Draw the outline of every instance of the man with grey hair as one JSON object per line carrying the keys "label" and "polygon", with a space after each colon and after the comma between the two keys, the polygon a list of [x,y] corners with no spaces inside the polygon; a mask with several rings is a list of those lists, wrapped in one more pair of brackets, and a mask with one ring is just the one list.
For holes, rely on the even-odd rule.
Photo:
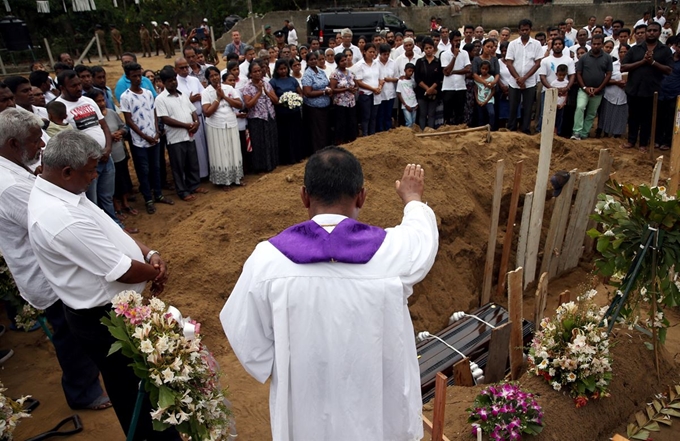
{"label": "man with grey hair", "polygon": [[357,63],[363,59],[360,49],[352,43],[353,33],[349,28],[345,28],[341,30],[342,43],[338,45],[334,48],[335,54],[341,53],[346,49],[351,49],[353,54],[353,64]]}
{"label": "man with grey hair", "polygon": [[[87,354],[99,368],[120,424],[127,435],[136,403],[139,379],[129,365],[130,360],[119,351],[108,355],[111,345],[116,341],[101,321],[111,310],[112,299],[122,291],[131,290],[141,293],[150,280],[152,293],[157,295],[162,292],[168,276],[165,263],[158,252],[131,238],[108,216],[85,196],[85,192],[97,175],[97,165],[102,154],[99,144],[89,136],[77,130],[68,130],[51,137],[43,153],[43,172],[36,179],[28,201],[28,229],[30,243],[39,265],[49,284],[63,303],[67,323]],[[155,433],[152,426],[150,402],[147,398],[143,400],[134,440],[181,440],[175,429]]]}
{"label": "man with grey hair", "polygon": [[567,18],[565,21],[566,25],[565,33],[565,37],[573,42],[574,42],[578,41],[576,39],[578,31],[577,29],[573,28],[574,22],[575,21],[571,18]]}
{"label": "man with grey hair", "polygon": [[413,38],[408,37],[404,39],[402,46],[404,50],[395,60],[397,70],[400,78],[404,76],[404,73],[406,64],[411,63],[415,64],[418,59],[422,57],[415,52],[415,43]]}
{"label": "man with grey hair", "polygon": [[39,160],[42,146],[42,122],[40,118],[30,113],[9,107],[0,114],[0,250],[12,274],[21,296],[36,309],[43,310],[53,330],[52,340],[62,372],[62,386],[67,403],[71,408],[99,410],[111,407],[111,403],[99,383],[99,369],[87,355],[67,324],[62,304],[40,269],[28,238],[27,222],[28,216],[27,207],[30,194],[36,179],[31,169]]}

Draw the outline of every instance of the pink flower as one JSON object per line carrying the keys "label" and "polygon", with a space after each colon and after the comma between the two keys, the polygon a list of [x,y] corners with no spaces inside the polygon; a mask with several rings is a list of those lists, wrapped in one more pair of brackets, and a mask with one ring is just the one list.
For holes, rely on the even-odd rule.
{"label": "pink flower", "polygon": [[129,304],[125,303],[120,303],[122,304],[118,304],[114,310],[117,316],[126,315],[127,318],[127,316],[126,314],[129,309]]}

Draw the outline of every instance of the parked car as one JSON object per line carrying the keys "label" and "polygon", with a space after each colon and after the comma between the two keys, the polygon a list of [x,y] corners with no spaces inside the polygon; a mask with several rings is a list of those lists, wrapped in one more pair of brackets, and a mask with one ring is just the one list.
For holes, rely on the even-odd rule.
{"label": "parked car", "polygon": [[230,15],[225,18],[224,23],[224,31],[225,33],[232,29],[238,21],[242,20],[241,16],[235,15]]}
{"label": "parked car", "polygon": [[393,13],[386,11],[372,11],[368,12],[360,11],[354,11],[350,10],[323,11],[317,14],[313,14],[307,17],[307,36],[308,40],[314,37],[319,38],[322,47],[327,47],[327,42],[329,37],[334,36],[344,28],[348,28],[352,30],[353,34],[353,43],[357,44],[359,36],[363,35],[370,39],[374,35],[384,30],[390,30],[394,32],[404,32],[407,27],[403,20]]}

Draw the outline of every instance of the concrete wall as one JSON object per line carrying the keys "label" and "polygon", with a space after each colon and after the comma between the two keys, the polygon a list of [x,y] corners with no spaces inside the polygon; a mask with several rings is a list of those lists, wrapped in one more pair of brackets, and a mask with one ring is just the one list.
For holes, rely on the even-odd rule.
{"label": "concrete wall", "polygon": [[[439,7],[405,8],[387,9],[394,12],[418,33],[428,31],[429,18],[434,15],[443,18],[443,23],[449,27],[459,28],[466,24],[481,25],[488,30],[505,26],[515,30],[520,19],[529,18],[534,24],[534,29],[543,29],[549,25],[555,25],[568,17],[573,18],[577,27],[583,27],[591,15],[597,16],[600,24],[605,16],[610,15],[617,19],[621,19],[630,27],[641,18],[643,11],[653,9],[654,1],[632,1],[628,2],[605,3],[585,5],[581,4],[559,5],[495,6],[486,7],[468,6],[461,8],[443,6]],[[263,26],[269,23],[274,30],[282,28],[284,19],[292,20],[295,24],[300,42],[305,42],[304,35],[306,31],[306,19],[309,14],[317,11],[274,11],[254,20],[256,32],[261,36]],[[253,20],[248,17],[234,27],[241,32],[242,40],[247,42],[253,40]],[[231,40],[231,35],[225,34],[216,43],[218,50],[222,51]]]}

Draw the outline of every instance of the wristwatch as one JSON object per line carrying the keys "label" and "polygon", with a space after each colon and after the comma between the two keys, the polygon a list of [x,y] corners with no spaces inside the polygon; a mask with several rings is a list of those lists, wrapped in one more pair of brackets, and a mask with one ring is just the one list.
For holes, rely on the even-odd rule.
{"label": "wristwatch", "polygon": [[585,86],[582,88],[585,92],[587,89],[587,87]]}
{"label": "wristwatch", "polygon": [[148,263],[150,263],[150,261],[151,257],[155,254],[158,254],[160,257],[160,252],[155,250],[150,250],[145,257],[145,261]]}

